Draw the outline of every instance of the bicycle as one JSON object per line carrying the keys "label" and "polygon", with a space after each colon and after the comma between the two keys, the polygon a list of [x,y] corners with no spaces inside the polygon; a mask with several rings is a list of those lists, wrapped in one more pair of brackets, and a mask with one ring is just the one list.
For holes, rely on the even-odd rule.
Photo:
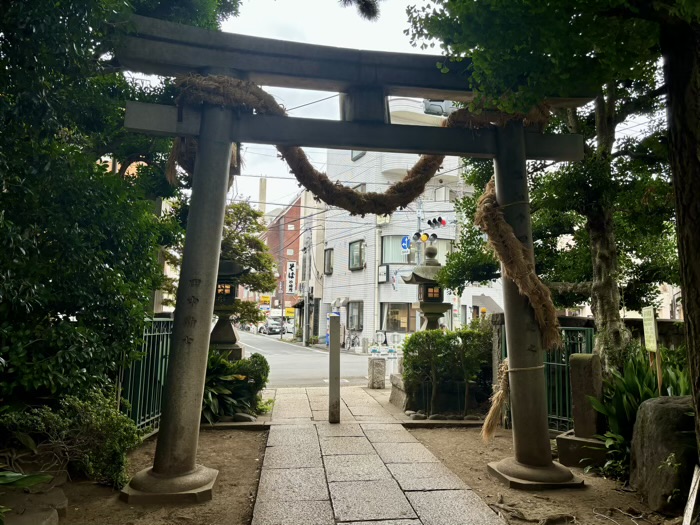
{"label": "bicycle", "polygon": [[360,346],[360,338],[357,332],[354,332],[350,331],[345,341],[345,348],[347,349]]}

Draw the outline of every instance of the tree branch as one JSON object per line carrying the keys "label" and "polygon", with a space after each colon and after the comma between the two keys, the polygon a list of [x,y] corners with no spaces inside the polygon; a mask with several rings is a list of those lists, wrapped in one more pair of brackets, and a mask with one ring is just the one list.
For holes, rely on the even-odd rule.
{"label": "tree branch", "polygon": [[573,293],[585,295],[591,295],[592,287],[592,282],[573,283],[561,282],[547,282],[543,283],[553,292],[558,293]]}
{"label": "tree branch", "polygon": [[653,108],[648,107],[656,99],[667,92],[667,87],[665,83],[663,85],[641,96],[628,101],[621,105],[616,114],[615,121],[615,125],[618,125],[628,118],[631,114],[644,112],[645,113],[651,112]]}

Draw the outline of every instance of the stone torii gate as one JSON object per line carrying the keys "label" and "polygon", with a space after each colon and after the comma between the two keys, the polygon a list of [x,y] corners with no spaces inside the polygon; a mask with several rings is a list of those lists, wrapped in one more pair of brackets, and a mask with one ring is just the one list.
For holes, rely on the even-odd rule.
{"label": "stone torii gate", "polygon": [[[162,416],[153,467],[137,473],[121,494],[128,502],[203,501],[211,498],[217,471],[195,463],[221,240],[232,142],[248,142],[280,145],[493,158],[495,162],[497,200],[515,234],[533,255],[525,159],[578,160],[583,156],[583,138],[576,135],[546,135],[524,129],[522,123],[512,121],[501,128],[467,129],[390,125],[387,95],[468,101],[473,97],[465,88],[468,79],[459,73],[442,74],[435,66],[443,57],[342,49],[222,33],[136,16],[131,20],[134,31],[125,36],[115,55],[124,69],[169,76],[186,74],[225,75],[265,85],[340,92],[342,122],[234,113],[231,109],[205,104],[199,109],[128,102],[125,128],[138,132],[199,138],[177,302]],[[520,369],[509,376],[515,456],[490,465],[491,471],[512,486],[535,488],[581,485],[569,470],[552,461],[548,432],[541,338],[530,304],[511,280],[504,279],[505,316],[511,369]],[[553,99],[551,105],[576,106],[588,99]]]}

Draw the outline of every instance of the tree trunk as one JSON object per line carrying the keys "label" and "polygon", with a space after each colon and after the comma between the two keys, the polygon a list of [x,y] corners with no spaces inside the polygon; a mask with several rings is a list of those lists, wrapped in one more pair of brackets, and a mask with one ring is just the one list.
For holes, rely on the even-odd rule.
{"label": "tree trunk", "polygon": [[620,296],[617,280],[617,250],[614,233],[612,211],[603,207],[598,207],[595,211],[588,216],[587,227],[589,234],[592,260],[593,282],[591,289],[591,305],[594,315],[597,332],[595,348],[595,352],[605,358],[606,362],[613,366],[621,366],[623,359],[622,352],[628,338],[627,333],[620,315]]}
{"label": "tree trunk", "polygon": [[700,267],[697,259],[700,252],[700,23],[679,23],[675,24],[669,23],[662,25],[661,42],[665,62],[664,71],[668,91],[667,110],[671,169],[675,193],[676,217],[681,283],[689,368],[693,393],[695,412],[696,438],[700,444]]}
{"label": "tree trunk", "polygon": [[[617,279],[618,275],[618,261],[613,222],[613,209],[604,203],[609,200],[604,190],[597,195],[598,203],[587,210],[587,229],[589,234],[592,262],[591,306],[594,315],[597,332],[595,350],[604,360],[606,365],[620,368],[624,361],[623,353],[629,337],[620,315],[621,302]],[[611,168],[611,155],[615,137],[615,114],[616,96],[614,83],[610,83],[606,85],[607,98],[601,95],[596,98],[595,104],[597,149],[590,160],[591,178],[612,177]]]}

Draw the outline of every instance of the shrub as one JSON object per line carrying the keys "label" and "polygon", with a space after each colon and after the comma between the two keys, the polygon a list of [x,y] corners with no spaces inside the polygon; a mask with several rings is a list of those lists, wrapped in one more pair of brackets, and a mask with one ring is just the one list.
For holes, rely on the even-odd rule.
{"label": "shrub", "polygon": [[74,396],[64,398],[57,409],[44,406],[21,412],[8,412],[0,416],[0,435],[4,436],[0,445],[4,449],[18,447],[26,449],[23,454],[12,451],[14,457],[34,459],[49,463],[51,469],[69,469],[97,482],[120,488],[127,482],[127,453],[141,442],[141,435],[133,421],[117,410],[114,396],[93,389],[82,400]]}
{"label": "shrub", "polygon": [[230,361],[230,351],[223,351],[211,348],[209,354],[203,401],[202,416],[208,423],[213,424],[224,416],[232,416],[238,412],[254,414],[258,411],[259,393],[267,384],[270,369],[266,359],[262,355],[255,353],[248,358],[235,361]]}
{"label": "shrub", "polygon": [[464,385],[464,398],[457,403],[466,410],[469,393],[469,382],[474,380],[484,365],[490,362],[491,346],[491,338],[490,323],[477,323],[473,328],[461,329],[456,332],[446,332],[439,330],[417,332],[405,340],[403,349],[404,359],[404,384],[410,396],[415,399],[427,383],[430,385],[430,412],[434,413],[437,409],[439,390],[445,390],[451,384]]}

